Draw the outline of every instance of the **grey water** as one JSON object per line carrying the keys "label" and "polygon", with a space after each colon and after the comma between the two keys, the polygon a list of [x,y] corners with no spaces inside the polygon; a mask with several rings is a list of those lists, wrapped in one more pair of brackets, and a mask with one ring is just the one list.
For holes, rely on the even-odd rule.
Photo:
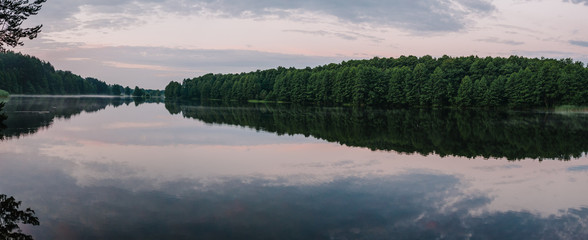
{"label": "grey water", "polygon": [[250,104],[238,105],[215,103],[189,104],[89,96],[64,97],[34,96],[11,96],[5,108],[8,117],[0,134],[0,193],[15,197],[25,207],[35,210],[41,226],[22,225],[21,229],[35,239],[588,239],[588,142],[588,114],[527,111],[506,112],[476,111],[471,112],[329,108]]}

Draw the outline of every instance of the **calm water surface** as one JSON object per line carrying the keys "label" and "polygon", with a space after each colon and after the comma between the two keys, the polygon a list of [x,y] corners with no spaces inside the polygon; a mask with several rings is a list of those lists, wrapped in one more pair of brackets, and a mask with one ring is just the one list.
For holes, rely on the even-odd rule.
{"label": "calm water surface", "polygon": [[588,114],[535,112],[475,113],[363,110],[339,108],[305,108],[261,105],[229,106],[218,104],[193,106],[167,103],[142,103],[121,99],[86,97],[14,97],[7,102],[8,119],[0,143],[0,193],[15,197],[23,206],[35,209],[41,226],[23,226],[23,230],[37,239],[588,239],[588,143]]}

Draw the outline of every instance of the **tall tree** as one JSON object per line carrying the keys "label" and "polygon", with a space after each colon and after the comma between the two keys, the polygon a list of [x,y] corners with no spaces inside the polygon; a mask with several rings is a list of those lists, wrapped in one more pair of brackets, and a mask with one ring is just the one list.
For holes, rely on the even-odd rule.
{"label": "tall tree", "polygon": [[418,63],[414,68],[412,74],[412,81],[407,82],[405,87],[407,103],[411,106],[417,106],[420,104],[421,94],[421,89],[428,77],[427,73],[427,69],[426,65],[422,63]]}
{"label": "tall tree", "polygon": [[145,92],[144,89],[142,89],[137,86],[136,86],[132,94],[133,97],[141,97],[145,96]]}
{"label": "tall tree", "polygon": [[131,90],[127,85],[124,89],[124,94],[127,95],[131,95],[132,90],[131,92]]}
{"label": "tall tree", "polygon": [[46,2],[46,0],[35,0],[32,4],[27,0],[0,0],[0,26],[2,26],[0,30],[0,51],[5,52],[4,44],[13,47],[24,44],[20,39],[26,37],[33,40],[41,30],[42,25],[29,28],[22,28],[21,25],[29,16],[36,15],[41,8],[42,3]]}
{"label": "tall tree", "polygon": [[173,81],[172,81],[166,86],[165,91],[165,97],[170,99],[174,98],[178,98],[181,97],[181,84],[177,82]]}
{"label": "tall tree", "polygon": [[410,75],[412,71],[408,66],[404,66],[397,68],[392,68],[390,71],[390,80],[387,99],[389,103],[393,106],[402,106],[406,104],[406,95],[404,94],[405,90],[405,82],[412,80]]}
{"label": "tall tree", "polygon": [[430,82],[433,84],[431,100],[431,104],[436,107],[443,106],[449,101],[447,101],[448,91],[448,82],[446,78],[445,79],[445,74],[443,70],[439,67],[437,67],[434,71],[430,78]]}
{"label": "tall tree", "polygon": [[112,84],[112,95],[118,96],[121,95],[122,91],[123,91],[123,87],[122,86],[118,84],[114,84],[113,86]]}
{"label": "tall tree", "polygon": [[456,103],[458,107],[468,107],[472,106],[472,101],[474,93],[474,86],[470,77],[469,76],[465,76],[462,80],[458,90],[458,93],[456,97],[455,102]]}

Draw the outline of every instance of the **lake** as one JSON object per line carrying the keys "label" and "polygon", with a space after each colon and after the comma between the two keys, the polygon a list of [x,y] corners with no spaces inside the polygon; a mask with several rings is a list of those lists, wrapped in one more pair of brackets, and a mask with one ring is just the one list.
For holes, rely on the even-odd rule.
{"label": "lake", "polygon": [[23,231],[37,239],[588,239],[588,113],[533,111],[459,111],[418,109],[408,110],[302,107],[293,105],[205,103],[187,104],[91,96],[11,96],[5,108],[8,118],[1,133],[0,152],[0,194],[12,196],[35,211],[41,226],[22,225]]}

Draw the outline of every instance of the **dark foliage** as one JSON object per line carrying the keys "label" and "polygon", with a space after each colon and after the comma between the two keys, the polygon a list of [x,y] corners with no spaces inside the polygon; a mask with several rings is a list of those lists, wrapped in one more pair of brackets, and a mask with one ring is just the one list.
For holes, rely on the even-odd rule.
{"label": "dark foliage", "polygon": [[117,95],[121,95],[122,86],[116,84],[111,86],[100,80],[91,77],[85,78],[68,71],[55,70],[51,64],[43,61],[35,57],[12,52],[0,53],[0,89],[6,90],[12,94],[95,94],[108,95],[112,94]]}
{"label": "dark foliage", "polygon": [[2,0],[0,3],[0,26],[2,26],[0,29],[0,51],[5,51],[4,44],[13,47],[24,44],[20,39],[25,38],[34,39],[41,30],[42,25],[29,28],[22,28],[21,25],[29,16],[36,15],[41,8],[42,3],[46,2],[46,0],[36,0],[30,4],[28,0]]}
{"label": "dark foliage", "polygon": [[29,208],[23,211],[19,209],[21,203],[20,201],[16,201],[14,197],[9,197],[3,194],[0,194],[0,238],[8,240],[33,240],[32,236],[22,233],[18,224],[26,224],[39,225],[38,217],[34,216],[35,212]]}
{"label": "dark foliage", "polygon": [[480,58],[473,56],[456,58],[445,56],[436,59],[429,56],[419,58],[412,56],[402,56],[398,58],[375,58],[368,60],[356,60],[304,69],[281,68],[238,74],[209,74],[191,79],[185,79],[181,84],[173,81],[166,87],[165,96],[171,99],[190,99],[258,100],[281,101],[310,105],[318,105],[327,106],[349,104],[358,106],[403,107],[475,107],[490,108],[505,107],[516,108],[549,107],[561,105],[588,105],[588,71],[581,62],[574,62],[570,59],[533,59],[515,56],[507,58],[495,57]]}

